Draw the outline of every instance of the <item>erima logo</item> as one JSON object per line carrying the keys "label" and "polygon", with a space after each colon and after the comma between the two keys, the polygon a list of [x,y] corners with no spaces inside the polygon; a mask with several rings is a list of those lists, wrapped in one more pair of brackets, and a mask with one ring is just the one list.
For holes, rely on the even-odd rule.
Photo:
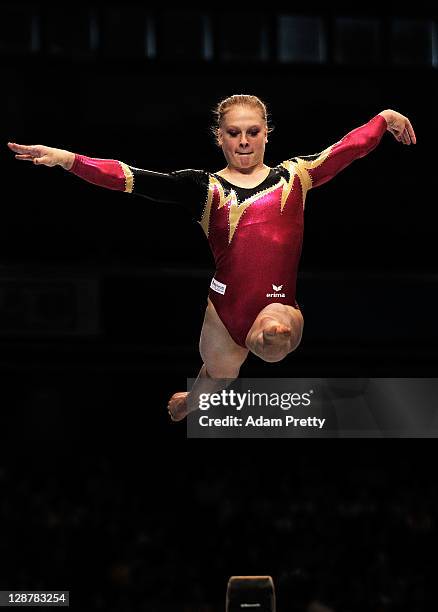
{"label": "erima logo", "polygon": [[239,607],[244,608],[260,608],[261,606],[261,604],[259,603],[243,603],[239,605],[241,606]]}
{"label": "erima logo", "polygon": [[267,292],[266,297],[282,297],[282,298],[286,297],[285,294],[286,293],[280,293],[283,287],[283,285],[278,285],[272,284],[272,286],[274,293],[268,293]]}

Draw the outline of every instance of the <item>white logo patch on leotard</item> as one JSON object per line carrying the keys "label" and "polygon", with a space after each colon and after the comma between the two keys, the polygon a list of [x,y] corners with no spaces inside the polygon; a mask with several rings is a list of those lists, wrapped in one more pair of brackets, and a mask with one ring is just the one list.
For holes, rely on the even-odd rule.
{"label": "white logo patch on leotard", "polygon": [[214,278],[213,278],[210,285],[210,288],[216,292],[217,292],[223,295],[225,293],[226,289],[226,284],[224,284],[218,281]]}

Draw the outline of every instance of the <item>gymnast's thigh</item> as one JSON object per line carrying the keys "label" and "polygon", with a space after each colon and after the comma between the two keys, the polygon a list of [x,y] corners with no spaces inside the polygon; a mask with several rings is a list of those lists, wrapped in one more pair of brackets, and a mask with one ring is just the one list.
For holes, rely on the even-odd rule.
{"label": "gymnast's thigh", "polygon": [[227,371],[232,376],[235,370],[240,367],[247,357],[249,352],[247,348],[242,347],[235,342],[220,319],[210,299],[208,299],[207,307],[205,313],[201,334],[199,346],[200,353],[210,375],[214,376],[213,368],[221,371],[220,377],[226,377]]}

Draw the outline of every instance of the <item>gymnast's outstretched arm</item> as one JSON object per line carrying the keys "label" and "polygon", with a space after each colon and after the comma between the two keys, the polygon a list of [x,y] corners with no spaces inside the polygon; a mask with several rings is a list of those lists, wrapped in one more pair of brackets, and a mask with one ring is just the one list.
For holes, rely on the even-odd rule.
{"label": "gymnast's outstretched arm", "polygon": [[157,202],[163,202],[189,204],[192,208],[196,203],[201,201],[202,190],[205,183],[205,172],[201,170],[180,170],[167,173],[155,172],[134,167],[118,160],[94,158],[64,150],[42,145],[22,145],[9,142],[8,147],[16,153],[16,159],[32,162],[36,165],[59,166],[89,182],[105,188],[136,194]]}
{"label": "gymnast's outstretched arm", "polygon": [[387,109],[375,116],[370,121],[346,134],[342,139],[318,154],[298,157],[293,160],[303,170],[308,171],[304,174],[307,178],[308,188],[320,186],[328,181],[355,160],[365,156],[377,147],[385,132],[389,131],[397,141],[408,145],[412,143],[416,145],[416,137],[412,126],[408,118],[391,109]]}

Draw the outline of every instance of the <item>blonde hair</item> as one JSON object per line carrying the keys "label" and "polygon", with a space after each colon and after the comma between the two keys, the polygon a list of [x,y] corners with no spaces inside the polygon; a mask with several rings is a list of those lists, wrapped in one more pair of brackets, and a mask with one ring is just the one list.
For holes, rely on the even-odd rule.
{"label": "blonde hair", "polygon": [[236,94],[224,99],[219,102],[213,110],[215,121],[211,128],[213,134],[217,145],[219,144],[218,139],[218,131],[222,124],[226,113],[234,106],[248,106],[259,111],[261,115],[269,133],[273,131],[274,127],[269,125],[270,117],[265,104],[257,96],[241,94]]}

